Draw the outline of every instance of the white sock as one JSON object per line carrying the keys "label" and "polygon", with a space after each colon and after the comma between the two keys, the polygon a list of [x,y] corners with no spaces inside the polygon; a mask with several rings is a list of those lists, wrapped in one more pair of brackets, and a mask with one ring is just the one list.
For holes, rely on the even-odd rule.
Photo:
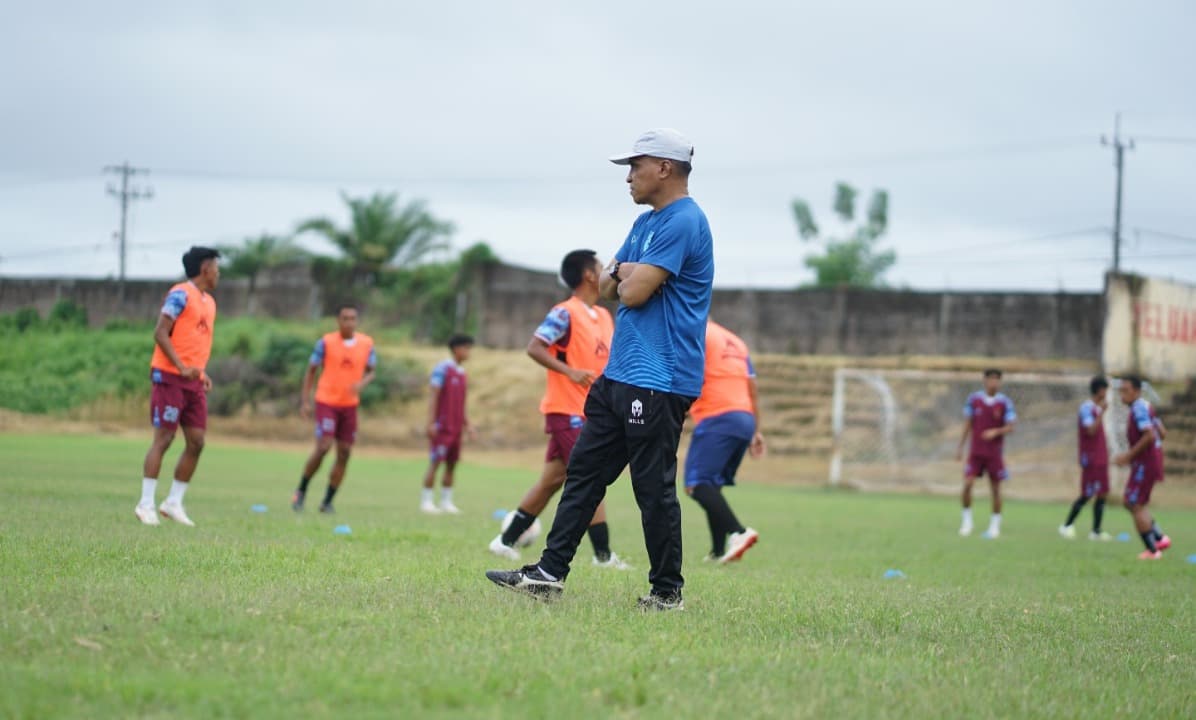
{"label": "white sock", "polygon": [[434,499],[434,490],[431,488],[423,488],[421,494],[421,504],[429,504],[433,503]]}
{"label": "white sock", "polygon": [[972,516],[972,512],[971,508],[963,508],[962,513],[962,524],[966,526],[971,526],[973,522]]}
{"label": "white sock", "polygon": [[441,487],[441,503],[447,505],[452,503],[452,487]]}
{"label": "white sock", "polygon": [[171,489],[166,500],[168,502],[180,504],[182,503],[184,495],[189,483],[184,483],[177,480],[172,481]]}
{"label": "white sock", "polygon": [[143,478],[142,485],[142,492],[141,499],[139,504],[143,506],[152,507],[155,503],[155,495],[157,482],[156,478],[148,478]]}
{"label": "white sock", "polygon": [[1001,515],[998,513],[996,513],[991,516],[990,521],[990,529],[999,531],[1000,527],[1001,519]]}

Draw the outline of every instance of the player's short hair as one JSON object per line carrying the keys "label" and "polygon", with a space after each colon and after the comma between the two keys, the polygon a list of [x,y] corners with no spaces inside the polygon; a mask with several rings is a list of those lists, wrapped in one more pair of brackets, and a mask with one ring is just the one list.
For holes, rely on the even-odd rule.
{"label": "player's short hair", "polygon": [[689,177],[692,171],[692,162],[686,161],[668,159],[674,170],[681,178],[686,179]]}
{"label": "player's short hair", "polygon": [[1104,389],[1108,388],[1109,384],[1107,380],[1102,376],[1094,376],[1090,382],[1090,392],[1094,395]]}
{"label": "player's short hair", "polygon": [[563,259],[560,268],[560,278],[571,289],[575,289],[581,284],[585,271],[593,266],[597,255],[596,251],[585,249],[571,251]]}
{"label": "player's short hair", "polygon": [[341,312],[347,309],[351,309],[360,314],[360,307],[354,302],[350,302],[346,301],[338,304],[336,311],[336,315],[339,316]]}
{"label": "player's short hair", "polygon": [[1121,378],[1122,382],[1128,383],[1136,390],[1141,390],[1143,381],[1141,377],[1134,375],[1128,375]]}
{"label": "player's short hair", "polygon": [[219,251],[213,248],[200,246],[192,246],[182,257],[182,263],[187,278],[195,278],[201,273],[203,264],[206,260],[216,259],[221,256]]}
{"label": "player's short hair", "polygon": [[1002,370],[995,368],[989,368],[984,370],[983,376],[986,378],[993,377],[1000,379],[1003,375]]}
{"label": "player's short hair", "polygon": [[474,343],[474,339],[472,336],[465,334],[455,334],[448,340],[448,346],[450,350],[464,346],[472,346]]}

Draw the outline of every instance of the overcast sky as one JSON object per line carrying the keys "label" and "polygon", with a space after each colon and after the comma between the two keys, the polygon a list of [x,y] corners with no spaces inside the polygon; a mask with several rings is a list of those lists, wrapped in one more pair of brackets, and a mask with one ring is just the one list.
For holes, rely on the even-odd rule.
{"label": "overcast sky", "polygon": [[1196,281],[1196,42],[1196,2],[736,2],[281,2],[133,3],[0,3],[0,172],[0,274],[111,275],[118,266],[113,236],[120,214],[100,168],[126,160],[152,172],[136,181],[153,187],[154,199],[134,203],[129,264],[132,276],[172,277],[188,243],[230,243],[262,231],[285,233],[310,216],[345,217],[339,192],[397,191],[457,224],[456,248],[484,239],[507,261],[550,270],[570,248],[592,247],[607,257],[619,245],[638,211],[627,196],[623,170],[604,161],[649,127],[671,125],[696,144],[691,190],[710,218],[716,244],[717,285],[791,286],[811,280],[788,206],[793,197],[807,197],[828,230],[834,181],[890,191],[891,227],[884,243],[899,253],[889,284],[919,288],[1096,289],[1109,262],[1114,180],[1111,150],[1099,144],[1120,109],[1124,134],[1138,142],[1126,155],[1124,264],[1128,269]]}

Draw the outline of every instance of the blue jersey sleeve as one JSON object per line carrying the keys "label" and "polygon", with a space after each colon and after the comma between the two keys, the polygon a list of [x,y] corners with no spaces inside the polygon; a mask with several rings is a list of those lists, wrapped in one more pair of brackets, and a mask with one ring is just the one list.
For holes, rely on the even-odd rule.
{"label": "blue jersey sleeve", "polygon": [[367,369],[373,369],[377,367],[377,356],[376,349],[371,348],[369,356],[367,362]]}
{"label": "blue jersey sleeve", "polygon": [[681,270],[693,239],[698,236],[699,231],[692,217],[685,215],[678,215],[671,218],[654,231],[650,232],[642,241],[642,250],[639,262],[653,265],[662,268],[675,277]]}
{"label": "blue jersey sleeve", "polygon": [[974,411],[972,405],[972,401],[974,397],[974,394],[969,396],[967,400],[963,409],[963,416],[969,419],[973,417]]}
{"label": "blue jersey sleeve", "polygon": [[437,388],[441,388],[444,384],[446,378],[447,366],[447,362],[442,362],[436,365],[431,374],[429,383],[431,387]]}
{"label": "blue jersey sleeve", "polygon": [[1153,421],[1151,417],[1149,407],[1145,401],[1140,398],[1133,403],[1131,407],[1132,416],[1137,428],[1140,430],[1153,429],[1154,425]]}
{"label": "blue jersey sleeve", "polygon": [[181,289],[176,289],[168,293],[160,313],[176,320],[184,310],[187,303],[187,295],[185,291]]}
{"label": "blue jersey sleeve", "polygon": [[325,342],[323,338],[322,338],[316,342],[313,352],[308,363],[312,366],[322,366],[324,362],[326,350]]}
{"label": "blue jersey sleeve", "polygon": [[1002,396],[1005,406],[1005,410],[1004,421],[1006,425],[1014,422],[1017,420],[1017,414],[1012,400],[1006,396]]}
{"label": "blue jersey sleeve", "polygon": [[569,334],[570,324],[570,318],[568,310],[563,307],[555,307],[550,311],[534,333],[534,336],[549,345],[557,344]]}
{"label": "blue jersey sleeve", "polygon": [[1091,401],[1089,401],[1082,404],[1079,411],[1079,418],[1082,426],[1086,428],[1093,427],[1097,422],[1097,416],[1095,411],[1095,407]]}

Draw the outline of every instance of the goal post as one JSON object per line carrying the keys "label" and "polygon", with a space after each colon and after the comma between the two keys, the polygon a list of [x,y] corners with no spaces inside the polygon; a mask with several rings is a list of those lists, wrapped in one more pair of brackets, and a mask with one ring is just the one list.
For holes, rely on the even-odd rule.
{"label": "goal post", "polygon": [[[835,370],[832,398],[832,454],[829,466],[828,484],[867,490],[902,490],[953,492],[960,488],[963,464],[955,457],[964,422],[963,408],[969,395],[984,386],[980,372],[867,369],[847,367]],[[1089,397],[1090,376],[1019,373],[1006,373],[1001,390],[1012,399],[1019,417],[1016,431],[1005,439],[1005,461],[1010,473],[1010,492],[1022,496],[1054,497],[1073,494],[1078,486],[1076,435],[1078,406]],[[1111,380],[1104,426],[1111,456],[1126,448],[1124,432],[1128,409],[1117,399],[1117,380]],[[1119,468],[1110,469],[1114,489],[1125,483]],[[1146,387],[1143,394],[1157,403],[1153,389]]]}

